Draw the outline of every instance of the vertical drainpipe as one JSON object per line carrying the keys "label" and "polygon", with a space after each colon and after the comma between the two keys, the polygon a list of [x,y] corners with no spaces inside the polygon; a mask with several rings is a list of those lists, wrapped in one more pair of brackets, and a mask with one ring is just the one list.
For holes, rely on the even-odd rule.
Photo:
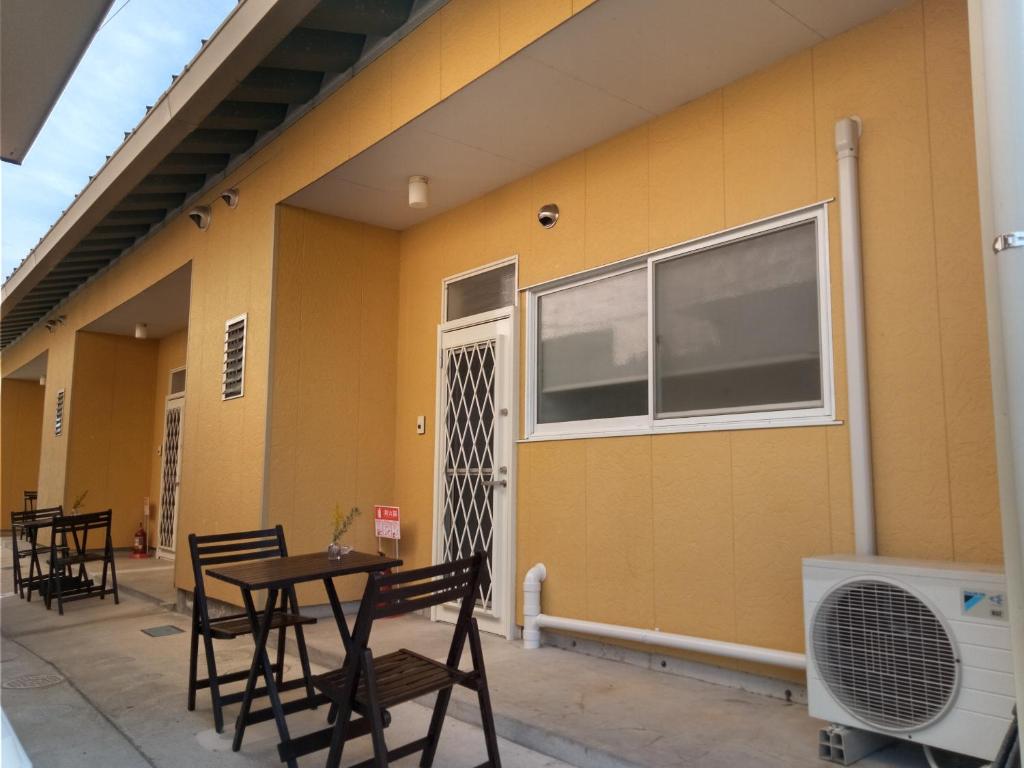
{"label": "vertical drainpipe", "polygon": [[968,7],[979,193],[996,442],[1001,510],[1004,566],[1007,583],[1019,728],[1024,732],[1024,138],[1024,7],[1019,0],[971,0]]}
{"label": "vertical drainpipe", "polygon": [[835,143],[837,155],[839,188],[838,195],[841,241],[848,397],[848,426],[850,439],[855,547],[858,555],[875,555],[876,546],[866,352],[860,220],[858,158],[861,121],[856,117],[845,117],[835,124]]}

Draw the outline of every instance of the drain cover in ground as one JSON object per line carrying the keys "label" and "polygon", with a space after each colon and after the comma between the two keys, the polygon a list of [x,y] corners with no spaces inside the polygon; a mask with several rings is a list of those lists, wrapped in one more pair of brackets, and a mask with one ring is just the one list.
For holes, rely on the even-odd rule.
{"label": "drain cover in ground", "polygon": [[152,637],[159,637],[182,633],[184,630],[172,625],[164,625],[156,627],[140,630],[144,633]]}
{"label": "drain cover in ground", "polygon": [[61,676],[56,674],[26,674],[4,681],[2,687],[6,689],[21,689],[44,688],[59,684],[65,679]]}

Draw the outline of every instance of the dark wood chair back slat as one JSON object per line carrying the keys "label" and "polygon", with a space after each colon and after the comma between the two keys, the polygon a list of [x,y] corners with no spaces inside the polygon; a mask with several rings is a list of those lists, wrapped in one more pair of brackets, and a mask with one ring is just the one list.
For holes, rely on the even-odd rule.
{"label": "dark wood chair back slat", "polygon": [[197,589],[202,579],[202,569],[211,565],[243,562],[274,557],[285,557],[287,553],[282,526],[276,526],[275,528],[241,532],[234,534],[220,534],[204,535],[190,534],[188,538],[194,573],[197,581]]}
{"label": "dark wood chair back slat", "polygon": [[76,532],[85,532],[104,529],[109,531],[112,523],[112,510],[66,516],[61,516],[54,520],[53,530],[55,535]]}
{"label": "dark wood chair back slat", "polygon": [[61,505],[53,507],[12,512],[11,515],[12,525],[19,525],[30,522],[55,518],[60,516],[64,513]]}
{"label": "dark wood chair back slat", "polygon": [[277,550],[281,547],[276,535],[268,538],[263,538],[256,540],[252,539],[228,543],[204,545],[200,544],[197,549],[201,559],[208,555],[211,555],[230,552],[237,552],[261,549],[272,549]]}

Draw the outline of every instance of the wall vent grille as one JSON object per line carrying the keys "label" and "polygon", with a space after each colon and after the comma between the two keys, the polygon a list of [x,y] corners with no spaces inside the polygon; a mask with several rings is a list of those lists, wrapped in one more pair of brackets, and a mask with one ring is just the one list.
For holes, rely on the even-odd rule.
{"label": "wall vent grille", "polygon": [[244,374],[246,329],[247,315],[242,315],[227,321],[225,328],[223,379],[222,399],[227,400],[243,396],[244,390]]}
{"label": "wall vent grille", "polygon": [[55,435],[60,436],[63,430],[64,414],[65,390],[61,389],[57,393],[55,416]]}
{"label": "wall vent grille", "polygon": [[951,638],[939,617],[922,601],[900,586],[879,580],[859,579],[838,586],[822,601],[812,620],[811,635],[815,662],[821,679],[838,702],[858,719],[881,730],[902,731],[920,728],[940,718],[952,704],[959,680],[959,661]]}

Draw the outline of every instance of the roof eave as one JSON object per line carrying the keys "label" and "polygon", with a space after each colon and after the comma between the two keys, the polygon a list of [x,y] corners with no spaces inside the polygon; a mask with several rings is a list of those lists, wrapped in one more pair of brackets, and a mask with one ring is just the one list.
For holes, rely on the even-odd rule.
{"label": "roof eave", "polygon": [[115,205],[143,179],[161,159],[186,137],[213,108],[259,63],[263,56],[308,14],[318,0],[246,0],[238,5],[120,147],[114,153],[0,289],[0,317],[6,316]]}

